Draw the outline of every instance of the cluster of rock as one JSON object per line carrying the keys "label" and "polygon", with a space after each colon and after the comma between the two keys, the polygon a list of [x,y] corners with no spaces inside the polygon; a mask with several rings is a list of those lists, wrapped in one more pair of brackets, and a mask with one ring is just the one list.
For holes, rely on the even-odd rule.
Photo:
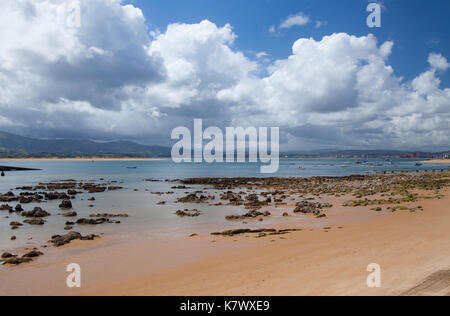
{"label": "cluster of rock", "polygon": [[286,234],[290,232],[301,231],[300,229],[285,229],[281,230],[273,229],[236,229],[232,230],[229,230],[221,232],[215,232],[211,233],[211,235],[216,236],[228,236],[228,237],[237,235],[246,234],[254,234],[259,233],[257,234],[279,235]]}
{"label": "cluster of rock", "polygon": [[100,214],[91,214],[90,217],[94,217],[107,218],[116,218],[118,217],[127,218],[130,216],[127,214],[114,214],[102,213]]}
{"label": "cluster of rock", "polygon": [[99,238],[99,236],[95,235],[91,234],[93,235],[82,236],[80,233],[72,231],[65,235],[56,235],[52,236],[50,241],[48,241],[54,245],[54,246],[59,247],[70,243],[71,241],[76,240],[84,240],[82,241],[90,240],[94,240],[95,238]]}
{"label": "cluster of rock", "polygon": [[112,221],[108,218],[91,218],[89,219],[83,218],[76,220],[76,224],[83,225],[98,225],[106,223],[119,223],[121,222],[113,221]]}
{"label": "cluster of rock", "polygon": [[328,203],[324,203],[314,202],[308,200],[304,200],[304,201],[297,203],[296,202],[296,207],[293,213],[312,214],[316,216],[322,216],[322,218],[324,214],[321,214],[321,211],[325,208],[329,208],[333,207],[333,205]]}
{"label": "cluster of rock", "polygon": [[235,215],[225,216],[226,220],[233,221],[243,220],[250,219],[254,219],[260,217],[266,217],[271,216],[271,213],[269,211],[261,212],[260,212],[256,210],[253,210],[243,215]]}
{"label": "cluster of rock", "polygon": [[7,252],[3,253],[0,259],[0,262],[3,262],[3,264],[17,265],[30,262],[35,258],[39,257],[40,256],[44,254],[43,253],[36,250],[38,249],[35,249],[20,257]]}
{"label": "cluster of rock", "polygon": [[203,195],[197,196],[196,192],[191,194],[188,194],[188,195],[177,199],[177,202],[180,203],[204,203],[208,201],[209,200],[213,200],[216,198],[213,196],[207,196]]}
{"label": "cluster of rock", "polygon": [[39,218],[51,216],[52,215],[39,207],[35,207],[32,211],[25,212],[25,211],[20,214],[25,217]]}
{"label": "cluster of rock", "polygon": [[62,210],[67,210],[72,209],[72,204],[70,200],[68,199],[64,199],[59,206],[59,208],[64,209]]}
{"label": "cluster of rock", "polygon": [[357,198],[393,191],[397,191],[401,194],[408,190],[418,189],[429,190],[437,190],[450,185],[450,180],[447,173],[442,173],[403,173],[387,175],[355,175],[340,177],[323,177],[301,178],[281,178],[277,177],[269,178],[192,178],[179,181],[184,185],[203,185],[212,186],[217,189],[224,190],[231,190],[237,188],[245,188],[249,189],[262,188],[269,189],[276,188],[281,191],[289,191],[296,194],[317,196],[326,195],[333,195],[338,196],[350,194],[354,194]]}
{"label": "cluster of rock", "polygon": [[199,210],[195,209],[191,210],[186,209],[184,210],[178,210],[175,214],[180,217],[197,217],[201,215],[202,214]]}
{"label": "cluster of rock", "polygon": [[246,209],[256,210],[260,209],[264,206],[266,206],[273,201],[270,197],[266,197],[266,201],[260,201],[258,195],[253,193],[248,195],[244,198],[243,196],[245,192],[235,193],[231,191],[227,191],[220,196],[220,199],[229,202],[229,205],[236,206],[244,205]]}

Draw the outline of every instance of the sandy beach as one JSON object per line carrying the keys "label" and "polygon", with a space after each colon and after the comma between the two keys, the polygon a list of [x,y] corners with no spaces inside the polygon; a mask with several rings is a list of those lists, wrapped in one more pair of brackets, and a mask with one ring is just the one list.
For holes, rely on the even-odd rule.
{"label": "sandy beach", "polygon": [[423,163],[434,164],[449,164],[450,166],[450,159],[432,159],[434,160],[429,160],[423,161]]}
{"label": "sandy beach", "polygon": [[[346,195],[325,199],[334,205],[324,218],[310,218],[306,221],[300,222],[288,217],[282,221],[277,229],[299,229],[286,234],[259,234],[247,233],[230,236],[215,236],[208,234],[179,238],[166,238],[155,240],[117,240],[106,237],[92,241],[76,241],[57,249],[45,249],[46,255],[27,265],[3,267],[0,271],[0,295],[230,295],[234,296],[263,295],[450,295],[449,273],[450,267],[450,188],[441,188],[438,196],[436,190],[416,190],[418,200],[402,203],[405,209],[392,211],[384,204],[381,211],[374,211],[373,206],[365,205],[345,208],[344,203],[353,197]],[[68,275],[66,268],[69,263],[78,263],[82,268],[82,287],[78,289],[68,289],[65,282]],[[381,266],[381,288],[369,288],[365,282],[369,274],[366,269],[371,262]],[[376,194],[370,199],[380,199],[384,194]],[[280,212],[272,215],[282,218]]]}

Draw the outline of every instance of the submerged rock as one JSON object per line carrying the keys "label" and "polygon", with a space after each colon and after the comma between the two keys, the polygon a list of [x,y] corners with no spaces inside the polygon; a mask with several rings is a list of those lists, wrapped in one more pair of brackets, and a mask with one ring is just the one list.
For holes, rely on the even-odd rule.
{"label": "submerged rock", "polygon": [[52,236],[50,242],[56,246],[57,247],[59,247],[70,243],[71,241],[76,240],[95,240],[93,239],[98,238],[100,237],[96,235],[92,235],[82,236],[80,233],[72,231],[65,235],[58,235]]}
{"label": "submerged rock", "polygon": [[231,221],[236,220],[243,220],[251,218],[257,218],[261,216],[266,217],[270,216],[271,214],[271,213],[267,211],[265,212],[261,212],[254,210],[251,211],[243,215],[236,215],[226,216],[226,219]]}
{"label": "submerged rock", "polygon": [[4,260],[4,264],[17,265],[19,265],[23,263],[27,263],[32,261],[32,258],[22,257],[21,258],[17,257],[13,257]]}
{"label": "submerged rock", "polygon": [[67,217],[75,217],[77,216],[77,212],[66,212],[68,213],[63,213],[62,216]]}
{"label": "submerged rock", "polygon": [[6,259],[11,258],[14,256],[10,253],[6,252],[4,252],[1,257],[2,259]]}
{"label": "submerged rock", "polygon": [[28,219],[23,222],[26,223],[30,225],[43,225],[47,222],[45,220],[38,218],[34,219]]}
{"label": "submerged rock", "polygon": [[109,223],[111,221],[107,218],[89,219],[82,218],[76,221],[77,224],[86,225],[97,225],[105,223]]}
{"label": "submerged rock", "polygon": [[36,250],[33,250],[29,252],[22,257],[25,258],[33,258],[38,257],[42,255],[43,255],[43,253]]}
{"label": "submerged rock", "polygon": [[178,210],[175,214],[180,217],[197,217],[201,215],[202,214],[199,210],[195,209],[191,210],[186,209],[184,210]]}
{"label": "submerged rock", "polygon": [[64,199],[66,200],[63,200],[59,206],[59,208],[69,210],[67,209],[72,209],[72,204],[70,200]]}
{"label": "submerged rock", "polygon": [[47,217],[52,215],[41,208],[39,207],[35,207],[32,211],[24,212],[23,211],[21,215],[25,217],[33,217],[37,218],[42,217]]}
{"label": "submerged rock", "polygon": [[0,211],[7,211],[12,212],[14,210],[13,207],[12,207],[7,204],[2,205],[0,207]]}

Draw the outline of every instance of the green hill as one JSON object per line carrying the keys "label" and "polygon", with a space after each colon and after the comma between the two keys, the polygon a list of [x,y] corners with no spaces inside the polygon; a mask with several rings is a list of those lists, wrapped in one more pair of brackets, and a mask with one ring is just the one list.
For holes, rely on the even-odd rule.
{"label": "green hill", "polygon": [[17,135],[4,132],[0,132],[0,157],[70,157],[89,156],[112,157],[146,157],[151,158],[170,157],[170,148],[159,146],[147,146],[127,141],[119,141],[102,143],[98,142],[82,140],[42,140],[24,137]]}

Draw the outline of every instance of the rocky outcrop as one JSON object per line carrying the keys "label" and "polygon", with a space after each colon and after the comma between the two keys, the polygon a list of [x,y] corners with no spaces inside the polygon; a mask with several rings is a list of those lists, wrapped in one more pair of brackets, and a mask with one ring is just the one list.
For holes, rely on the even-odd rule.
{"label": "rocky outcrop", "polygon": [[67,217],[76,217],[78,215],[77,212],[73,211],[74,212],[67,212],[62,214],[62,216]]}
{"label": "rocky outcrop", "polygon": [[59,206],[59,208],[66,210],[72,209],[72,204],[70,200],[66,199],[64,200],[63,200]]}
{"label": "rocky outcrop", "polygon": [[209,200],[212,200],[216,197],[212,196],[208,196],[210,197],[203,195],[197,196],[197,194],[190,194],[186,196],[178,199],[177,200],[178,203],[204,203]]}
{"label": "rocky outcrop", "polygon": [[0,211],[7,211],[12,212],[14,210],[13,207],[12,207],[7,204],[4,204],[0,206]]}
{"label": "rocky outcrop", "polygon": [[311,214],[312,214],[316,216],[320,216],[321,214],[321,210],[325,208],[331,208],[332,206],[331,204],[327,203],[312,202],[307,200],[304,200],[304,201],[297,203],[295,208],[294,213]]}
{"label": "rocky outcrop", "polygon": [[100,237],[96,235],[92,235],[82,236],[80,233],[72,231],[65,235],[56,235],[51,237],[50,243],[57,247],[60,247],[69,243],[74,240],[95,240],[93,239],[98,238]]}
{"label": "rocky outcrop", "polygon": [[30,225],[36,225],[41,226],[45,224],[46,222],[46,221],[40,218],[37,218],[33,219],[28,219],[23,222],[26,223]]}
{"label": "rocky outcrop", "polygon": [[76,221],[76,224],[83,225],[98,225],[106,223],[111,223],[111,221],[107,218],[89,219],[81,218]]}
{"label": "rocky outcrop", "polygon": [[271,216],[271,213],[267,211],[263,212],[259,212],[259,211],[254,210],[242,215],[234,215],[226,216],[226,219],[231,221],[240,220],[252,219],[260,217],[266,217]]}
{"label": "rocky outcrop", "polygon": [[186,209],[184,210],[178,210],[175,214],[180,217],[197,217],[201,215],[202,214],[199,210],[195,209],[191,210]]}
{"label": "rocky outcrop", "polygon": [[27,217],[31,217],[38,218],[51,216],[52,215],[41,208],[39,207],[35,207],[32,211],[24,212],[21,213],[22,216]]}
{"label": "rocky outcrop", "polygon": [[116,218],[118,217],[127,218],[130,216],[127,214],[113,214],[104,213],[100,214],[91,214],[90,217],[110,218]]}

